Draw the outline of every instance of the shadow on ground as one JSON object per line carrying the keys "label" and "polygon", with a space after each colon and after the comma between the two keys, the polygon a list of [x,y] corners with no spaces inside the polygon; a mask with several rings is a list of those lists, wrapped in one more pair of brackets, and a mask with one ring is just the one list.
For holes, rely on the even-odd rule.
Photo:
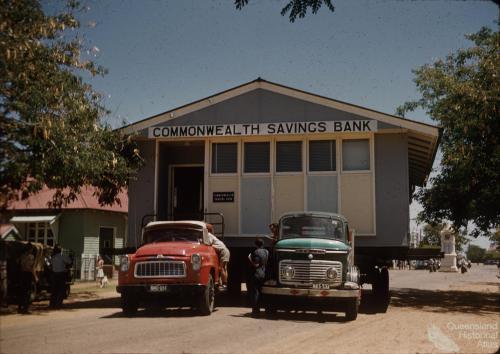
{"label": "shadow on ground", "polygon": [[[369,289],[363,291],[362,300],[359,310],[360,314],[372,315],[379,313],[385,313],[389,307],[396,308],[410,308],[432,312],[455,312],[481,314],[487,315],[497,314],[500,304],[500,297],[498,293],[488,293],[468,291],[452,291],[426,290],[404,288],[400,289],[391,289],[391,297],[389,301],[376,298]],[[68,299],[60,311],[66,311],[97,308],[116,308],[117,312],[103,318],[124,317],[120,308],[120,297],[101,298],[92,292],[81,292],[77,297]],[[260,317],[272,320],[311,321],[320,322],[335,322],[344,321],[344,316],[332,312],[312,311],[305,309],[290,309],[286,311],[279,310],[275,315],[265,316],[263,310]],[[187,307],[162,308],[152,307],[137,312],[136,317],[185,317],[198,316],[197,312]],[[244,317],[251,317],[251,310],[247,302],[246,291],[239,296],[235,297],[227,293],[219,294],[216,299],[216,308],[233,307],[249,309],[243,313],[235,316]],[[45,314],[55,311],[48,307],[48,300],[32,303],[31,314]],[[17,306],[11,304],[8,308],[4,308],[0,311],[2,315],[11,315],[17,313]]]}
{"label": "shadow on ground", "polygon": [[499,293],[489,293],[466,291],[449,291],[409,289],[391,289],[391,296],[390,307],[408,307],[420,310],[432,312],[451,312],[472,313],[482,315],[498,313],[500,302],[500,298]]}

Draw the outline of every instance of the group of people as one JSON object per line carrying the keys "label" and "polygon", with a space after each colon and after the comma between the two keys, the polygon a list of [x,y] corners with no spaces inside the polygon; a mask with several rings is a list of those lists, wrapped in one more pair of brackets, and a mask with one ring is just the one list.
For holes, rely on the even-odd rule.
{"label": "group of people", "polygon": [[[27,243],[23,253],[20,258],[19,290],[18,303],[18,312],[24,314],[29,313],[29,309],[32,299],[33,290],[36,289],[36,285],[39,281],[38,275],[35,262],[36,250],[30,243]],[[65,296],[67,273],[67,267],[72,263],[69,257],[62,254],[60,246],[56,245],[52,251],[52,255],[50,259],[51,281],[51,294],[49,306],[54,309],[58,309],[62,307],[63,300]]]}

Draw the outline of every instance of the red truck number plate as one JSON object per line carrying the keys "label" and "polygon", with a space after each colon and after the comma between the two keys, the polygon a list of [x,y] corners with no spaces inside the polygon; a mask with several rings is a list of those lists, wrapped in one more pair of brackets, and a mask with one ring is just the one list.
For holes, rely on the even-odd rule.
{"label": "red truck number plate", "polygon": [[152,292],[164,292],[168,291],[168,286],[166,285],[150,285],[149,287],[149,291]]}

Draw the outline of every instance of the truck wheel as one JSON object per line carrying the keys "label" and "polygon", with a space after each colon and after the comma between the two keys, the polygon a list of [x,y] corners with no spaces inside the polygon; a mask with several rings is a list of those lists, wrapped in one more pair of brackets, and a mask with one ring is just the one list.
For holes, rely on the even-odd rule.
{"label": "truck wheel", "polygon": [[123,293],[122,292],[121,299],[121,307],[124,314],[128,316],[134,315],[137,311],[139,306],[139,302],[136,296],[131,294]]}
{"label": "truck wheel", "polygon": [[353,299],[348,302],[346,306],[345,316],[346,321],[353,321],[357,319],[359,304],[358,299]]}
{"label": "truck wheel", "polygon": [[381,269],[381,270],[379,279],[380,283],[379,293],[380,297],[385,299],[389,297],[389,272],[387,268],[388,267],[385,267]]}
{"label": "truck wheel", "polygon": [[215,306],[215,290],[214,281],[212,276],[210,273],[209,278],[207,285],[203,291],[199,300],[199,305],[198,309],[200,314],[206,316],[210,315],[213,311]]}

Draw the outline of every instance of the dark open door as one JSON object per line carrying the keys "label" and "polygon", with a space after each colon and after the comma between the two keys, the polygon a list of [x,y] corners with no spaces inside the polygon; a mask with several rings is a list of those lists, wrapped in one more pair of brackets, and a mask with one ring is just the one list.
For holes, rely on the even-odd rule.
{"label": "dark open door", "polygon": [[173,210],[173,216],[174,220],[202,220],[203,216],[203,185],[204,169],[201,167],[173,167],[173,189],[172,194],[173,198],[172,202]]}
{"label": "dark open door", "polygon": [[99,252],[103,258],[105,264],[112,264],[113,262],[113,256],[108,254],[104,254],[103,250],[106,249],[110,249],[114,247],[114,241],[113,243],[114,233],[114,229],[109,227],[100,227],[99,236]]}

